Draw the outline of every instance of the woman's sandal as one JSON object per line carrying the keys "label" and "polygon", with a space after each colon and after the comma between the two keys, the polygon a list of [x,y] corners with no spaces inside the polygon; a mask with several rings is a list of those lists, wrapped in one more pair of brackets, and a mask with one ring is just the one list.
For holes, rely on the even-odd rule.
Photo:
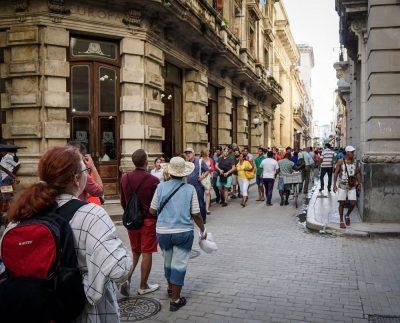
{"label": "woman's sandal", "polygon": [[345,222],[346,226],[350,226],[350,216],[346,216],[345,218]]}
{"label": "woman's sandal", "polygon": [[177,302],[170,302],[170,311],[174,312],[178,310],[182,307],[186,305],[186,299],[184,297],[180,297]]}
{"label": "woman's sandal", "polygon": [[346,229],[346,227],[345,222],[341,221],[340,224],[340,228],[342,229]]}

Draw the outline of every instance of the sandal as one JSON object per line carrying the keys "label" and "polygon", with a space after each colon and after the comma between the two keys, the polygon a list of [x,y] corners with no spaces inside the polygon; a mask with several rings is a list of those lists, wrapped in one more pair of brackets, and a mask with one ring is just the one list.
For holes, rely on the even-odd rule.
{"label": "sandal", "polygon": [[345,222],[341,221],[340,224],[340,228],[342,229],[346,229],[346,227]]}
{"label": "sandal", "polygon": [[186,305],[186,298],[182,297],[181,297],[175,302],[170,302],[170,311],[174,312],[178,310],[182,307]]}
{"label": "sandal", "polygon": [[346,226],[350,226],[350,217],[348,216],[345,217],[345,222]]}

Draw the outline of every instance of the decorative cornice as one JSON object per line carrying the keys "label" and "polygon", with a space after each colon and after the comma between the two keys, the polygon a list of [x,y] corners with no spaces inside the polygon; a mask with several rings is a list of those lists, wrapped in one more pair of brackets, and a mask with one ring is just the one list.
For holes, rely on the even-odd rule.
{"label": "decorative cornice", "polygon": [[142,15],[141,11],[130,9],[122,20],[122,22],[128,26],[133,26],[140,27],[141,25],[142,19]]}
{"label": "decorative cornice", "polygon": [[52,13],[59,14],[68,15],[72,12],[70,11],[72,10],[65,8],[65,5],[64,0],[48,0],[48,7],[50,12]]}
{"label": "decorative cornice", "polygon": [[362,161],[366,163],[400,163],[400,155],[365,155],[362,157]]}

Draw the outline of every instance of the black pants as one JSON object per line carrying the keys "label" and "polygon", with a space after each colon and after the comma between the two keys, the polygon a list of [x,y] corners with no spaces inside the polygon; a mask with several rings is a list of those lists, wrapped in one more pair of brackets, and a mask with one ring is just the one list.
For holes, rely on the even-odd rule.
{"label": "black pants", "polygon": [[263,180],[263,184],[265,188],[265,192],[267,203],[271,204],[273,190],[274,184],[274,179],[268,178],[264,178]]}
{"label": "black pants", "polygon": [[328,185],[327,187],[329,192],[331,189],[332,181],[332,177],[333,169],[332,167],[326,168],[322,168],[321,166],[320,183],[320,190],[323,190],[324,188],[324,180],[325,174],[328,174]]}

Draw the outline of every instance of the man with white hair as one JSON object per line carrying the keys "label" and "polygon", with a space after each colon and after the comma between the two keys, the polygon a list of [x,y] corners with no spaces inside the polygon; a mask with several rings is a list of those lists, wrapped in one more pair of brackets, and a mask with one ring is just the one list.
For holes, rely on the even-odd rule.
{"label": "man with white hair", "polygon": [[[350,214],[354,208],[356,203],[357,195],[357,190],[359,190],[361,186],[361,182],[360,169],[358,164],[354,157],[355,148],[352,146],[347,146],[345,149],[345,155],[344,159],[339,159],[336,164],[334,179],[333,190],[335,193],[338,192],[339,211],[340,221],[340,228],[344,229],[348,226],[350,226]],[[348,199],[350,203],[347,213],[345,217],[345,221],[343,220],[344,206],[346,199]],[[338,177],[340,178],[338,187],[337,185],[337,181]]]}

